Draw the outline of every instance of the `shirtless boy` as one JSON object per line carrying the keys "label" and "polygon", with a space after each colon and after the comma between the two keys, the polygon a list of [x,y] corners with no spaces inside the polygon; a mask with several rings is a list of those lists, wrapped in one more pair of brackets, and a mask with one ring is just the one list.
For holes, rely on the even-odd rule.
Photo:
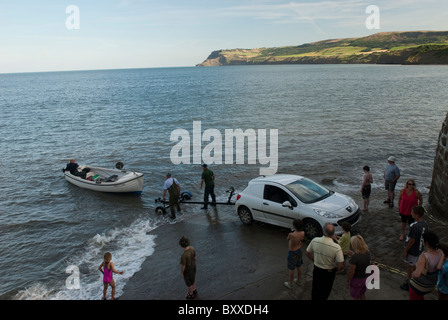
{"label": "shirtless boy", "polygon": [[294,270],[297,269],[297,277],[296,282],[300,280],[302,268],[301,267],[303,263],[302,256],[302,249],[301,251],[302,244],[305,234],[303,230],[303,222],[299,219],[294,219],[293,222],[294,231],[288,234],[287,238],[289,245],[289,249],[287,257],[287,265],[289,272],[289,282],[285,282],[284,284],[287,288],[292,289],[293,285],[294,277]]}

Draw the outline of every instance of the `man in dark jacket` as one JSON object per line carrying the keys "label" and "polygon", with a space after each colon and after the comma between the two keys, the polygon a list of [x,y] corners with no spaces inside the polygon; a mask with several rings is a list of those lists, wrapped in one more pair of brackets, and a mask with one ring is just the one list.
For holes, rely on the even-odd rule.
{"label": "man in dark jacket", "polygon": [[86,171],[79,172],[78,169],[79,165],[75,162],[75,159],[70,159],[70,161],[67,165],[65,169],[63,169],[63,172],[68,171],[73,175],[76,176],[78,176],[84,179],[86,178]]}
{"label": "man in dark jacket", "polygon": [[204,207],[200,208],[202,209],[207,209],[209,197],[209,194],[212,198],[212,202],[211,205],[215,207],[216,201],[216,199],[214,191],[214,181],[215,177],[213,171],[212,171],[207,168],[207,164],[203,164],[202,166],[203,170],[201,178],[201,183],[200,188],[202,189],[203,184],[205,183],[204,202]]}

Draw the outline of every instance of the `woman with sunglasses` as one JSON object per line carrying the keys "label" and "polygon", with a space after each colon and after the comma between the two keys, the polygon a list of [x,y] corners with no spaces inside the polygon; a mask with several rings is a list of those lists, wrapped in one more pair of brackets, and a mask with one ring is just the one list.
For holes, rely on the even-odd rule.
{"label": "woman with sunglasses", "polygon": [[406,183],[404,188],[400,192],[398,201],[399,205],[399,212],[401,219],[401,233],[400,240],[404,240],[405,233],[406,223],[409,225],[414,222],[411,212],[412,207],[417,206],[421,206],[423,202],[422,196],[420,192],[416,189],[416,185],[414,179],[409,179]]}

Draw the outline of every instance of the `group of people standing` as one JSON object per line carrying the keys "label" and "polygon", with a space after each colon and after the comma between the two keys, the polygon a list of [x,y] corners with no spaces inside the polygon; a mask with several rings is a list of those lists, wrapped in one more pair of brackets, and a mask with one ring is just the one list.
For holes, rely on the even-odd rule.
{"label": "group of people standing", "polygon": [[[197,261],[196,251],[194,247],[190,245],[190,241],[187,237],[183,236],[179,239],[179,245],[184,249],[180,259],[181,271],[181,276],[188,288],[186,299],[193,299],[198,293],[196,289],[196,283],[195,279],[196,275],[196,259]],[[120,271],[116,270],[112,261],[112,255],[109,251],[104,254],[103,260],[98,269],[103,275],[103,300],[107,300],[107,295],[108,287],[111,286],[111,300],[115,300],[116,285],[112,274],[124,274],[124,271]]]}
{"label": "group of people standing", "polygon": [[425,295],[433,291],[436,286],[438,290],[439,299],[444,300],[448,300],[448,260],[445,258],[448,253],[448,246],[439,243],[438,235],[428,230],[428,225],[424,218],[424,208],[421,206],[416,206],[411,209],[411,215],[415,221],[410,225],[408,234],[405,240],[405,246],[402,255],[402,257],[407,265],[407,280],[399,288],[409,291],[409,298],[412,300],[423,300]]}
{"label": "group of people standing", "polygon": [[[350,256],[350,265],[348,269],[347,276],[346,286],[350,291],[351,298],[361,300],[365,299],[366,285],[366,268],[370,265],[371,259],[369,250],[362,236],[356,235],[352,237],[350,231],[352,226],[348,223],[344,223],[343,227],[344,233],[340,238],[335,235],[335,227],[330,223],[326,223],[323,228],[323,236],[314,238],[310,242],[306,249],[305,254],[313,263],[313,277],[311,295],[311,300],[327,300],[332,290],[333,285],[337,272],[345,271],[347,258]],[[289,249],[287,257],[287,267],[289,271],[289,281],[284,283],[287,288],[292,289],[294,283],[298,283],[301,277],[303,260],[302,259],[302,242],[305,237],[303,229],[303,222],[299,219],[294,219],[293,224],[294,230],[288,234],[287,238],[289,245]],[[297,278],[294,279],[295,270],[297,270]]]}
{"label": "group of people standing", "polygon": [[[314,263],[311,296],[312,300],[326,300],[330,295],[337,272],[344,272],[346,268],[346,261],[350,261],[347,273],[346,286],[349,290],[350,296],[356,300],[364,300],[367,289],[367,279],[370,274],[367,269],[371,264],[371,257],[369,249],[363,237],[359,234],[351,236],[350,231],[350,225],[344,226],[344,234],[338,238],[334,233],[334,226],[328,222],[323,229],[323,236],[313,238],[306,249],[305,255]],[[440,300],[448,300],[448,256],[448,246],[440,244],[436,234],[427,230],[427,224],[424,218],[424,207],[415,205],[411,210],[411,214],[415,220],[411,225],[406,239],[402,257],[407,265],[407,281],[399,287],[405,290],[409,290],[409,300],[424,300],[424,296],[437,288]],[[293,223],[294,231],[288,235],[289,249],[287,257],[287,266],[289,270],[289,281],[284,285],[292,290],[294,281],[296,283],[300,280],[303,262],[301,249],[304,236],[303,225],[301,221],[296,219]],[[294,280],[294,273],[297,268],[297,278]]]}
{"label": "group of people standing", "polygon": [[[440,300],[448,300],[448,246],[440,244],[436,234],[428,230],[428,226],[424,218],[425,210],[422,205],[422,195],[417,189],[414,179],[408,179],[398,198],[398,209],[401,221],[401,233],[399,240],[404,242],[402,257],[407,265],[407,280],[399,288],[409,291],[409,299],[414,300],[423,300],[425,295],[433,291],[436,286]],[[335,229],[332,224],[328,223],[323,226],[323,236],[312,239],[306,249],[305,254],[314,264],[311,296],[312,300],[326,300],[330,295],[337,272],[345,271],[347,260],[349,265],[347,273],[346,284],[353,299],[364,300],[367,287],[366,281],[369,274],[366,270],[371,264],[371,257],[369,249],[363,237],[359,234],[351,236],[351,226],[348,222],[342,225],[344,232],[339,238],[335,234]],[[288,244],[287,267],[289,271],[289,280],[284,285],[290,289],[300,280],[302,271],[302,243],[305,238],[303,223],[300,219],[293,219],[293,231],[287,235]],[[196,261],[197,257],[195,248],[191,246],[188,238],[184,236],[179,240],[179,245],[184,249],[180,260],[181,274],[188,288],[186,299],[193,299],[197,295],[196,284]],[[394,208],[395,187],[400,176],[400,171],[396,164],[394,157],[389,157],[387,166],[384,173],[385,185],[388,198],[384,201],[390,208]],[[168,193],[170,198],[169,202],[172,218],[175,218],[175,208],[180,212],[179,200],[180,190],[180,183],[168,172],[164,186],[163,201]],[[206,209],[211,195],[213,206],[216,202],[214,191],[214,174],[204,163],[201,179],[201,189],[205,183],[204,204],[203,209]],[[112,277],[113,273],[124,273],[114,269],[110,253],[107,253],[99,269],[104,275],[104,299],[109,284],[112,288],[112,299],[115,293],[115,285]],[[365,165],[363,183],[361,191],[364,202],[364,211],[368,210],[369,199],[373,180],[369,167]],[[407,224],[410,230],[405,233]],[[293,278],[297,269],[297,278]]]}
{"label": "group of people standing", "polygon": [[[194,247],[190,245],[190,240],[183,235],[179,241],[179,245],[184,249],[180,260],[181,270],[181,275],[188,288],[186,299],[193,299],[197,294],[195,276],[196,278],[196,251]],[[105,301],[109,285],[112,290],[110,299],[115,300],[115,282],[113,278],[113,274],[123,274],[125,271],[117,271],[114,266],[111,253],[107,252],[104,256],[103,261],[98,269],[103,275],[103,282],[104,286],[103,293],[103,298]],[[181,212],[179,201],[180,193],[181,189],[179,181],[168,172],[164,183],[163,200],[164,202],[167,195],[169,195],[169,206],[172,218],[176,219],[175,210]],[[204,202],[202,209],[207,209],[210,195],[212,199],[211,205],[215,207],[216,199],[214,191],[214,182],[215,176],[213,172],[208,168],[206,164],[202,164],[201,188],[205,185]],[[73,168],[68,166],[68,170]],[[75,170],[77,168],[72,165]]]}
{"label": "group of people standing", "polygon": [[[423,198],[421,194],[417,189],[416,183],[414,179],[408,179],[405,184],[404,188],[401,189],[398,198],[398,210],[401,222],[401,231],[399,240],[404,242],[404,248],[402,257],[407,265],[407,280],[399,287],[409,292],[409,298],[412,300],[423,300],[426,294],[432,292],[435,287],[438,289],[439,299],[448,300],[448,260],[446,256],[448,253],[448,246],[440,243],[437,235],[429,230],[427,223],[424,218],[425,210],[423,206]],[[400,176],[400,171],[396,164],[394,157],[389,157],[384,175],[385,181],[385,188],[388,192],[388,198],[383,202],[392,208],[394,207],[395,187]],[[407,225],[409,229],[408,233],[405,232]]]}
{"label": "group of people standing", "polygon": [[[421,193],[417,190],[415,180],[408,179],[398,195],[398,207],[401,223],[401,233],[399,240],[404,242],[402,257],[407,265],[407,281],[399,287],[409,292],[409,300],[423,300],[425,295],[437,288],[440,300],[448,300],[448,260],[446,256],[448,252],[448,245],[440,244],[436,234],[430,231],[424,218],[425,210],[422,205],[423,201]],[[323,236],[312,239],[307,248],[305,254],[314,264],[311,296],[313,300],[326,300],[330,295],[337,272],[345,269],[346,260],[349,262],[346,285],[353,299],[365,299],[366,287],[366,280],[369,275],[366,270],[371,263],[371,258],[368,246],[360,234],[351,236],[350,231],[351,226],[347,222],[343,226],[344,234],[340,237],[334,236],[334,225],[326,224],[323,229]],[[302,257],[301,244],[304,238],[303,225],[300,220],[294,220],[293,225],[294,231],[288,235],[289,249],[287,257],[287,265],[289,272],[289,281],[285,282],[285,286],[291,289],[294,282],[298,282],[301,276]],[[395,188],[401,174],[394,157],[389,157],[387,166],[384,172],[385,188],[387,192],[387,199],[383,202],[391,208],[394,208]],[[364,201],[363,211],[367,211],[373,180],[369,167],[365,165],[363,183],[360,190]],[[297,268],[297,277],[294,281],[294,273]],[[406,234],[406,226],[409,226],[409,230]]]}
{"label": "group of people standing", "polygon": [[[388,163],[386,167],[383,175],[385,183],[384,185],[387,192],[387,199],[383,202],[389,205],[390,208],[394,208],[395,189],[397,182],[401,175],[398,167],[395,163],[395,157],[391,156],[387,159]],[[363,169],[364,173],[363,180],[360,191],[363,199],[363,207],[362,211],[368,211],[368,208],[370,200],[371,190],[372,190],[371,185],[373,182],[373,177],[370,171],[370,166],[364,166]]]}
{"label": "group of people standing", "polygon": [[[196,289],[196,283],[195,279],[196,275],[196,263],[197,257],[195,248],[190,245],[190,241],[186,236],[182,236],[178,243],[184,250],[181,256],[180,262],[181,268],[181,275],[188,289],[186,296],[186,299],[194,299],[198,293]],[[181,209],[179,204],[180,190],[181,190],[179,182],[176,178],[172,177],[171,173],[167,173],[164,185],[163,201],[165,201],[166,194],[169,193],[169,206],[171,214],[171,218],[175,220],[175,207],[180,214]],[[214,191],[214,182],[215,176],[213,172],[208,168],[207,164],[202,164],[202,171],[200,187],[201,190],[205,184],[204,199],[204,206],[200,209],[208,209],[210,195],[212,199],[211,205],[216,206],[216,197]]]}
{"label": "group of people standing", "polygon": [[[169,194],[169,206],[172,219],[176,219],[175,208],[179,214],[181,211],[179,203],[180,194],[181,190],[180,185],[177,179],[173,177],[171,173],[166,173],[166,179],[164,183],[164,187],[163,196],[162,200],[165,201],[166,195]],[[214,206],[216,205],[216,197],[214,191],[214,184],[215,176],[213,172],[208,168],[207,164],[202,164],[202,173],[201,177],[200,190],[205,184],[204,199],[204,206],[200,209],[208,209],[210,195],[212,199],[211,205]]]}

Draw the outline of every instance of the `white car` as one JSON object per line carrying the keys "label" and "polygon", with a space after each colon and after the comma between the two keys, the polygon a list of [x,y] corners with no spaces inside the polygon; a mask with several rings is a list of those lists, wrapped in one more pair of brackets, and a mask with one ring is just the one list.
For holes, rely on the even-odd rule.
{"label": "white car", "polygon": [[318,236],[322,236],[324,224],[328,222],[334,224],[336,234],[344,233],[340,224],[346,220],[353,226],[360,220],[361,212],[358,206],[351,197],[331,191],[311,180],[297,175],[278,174],[270,176],[264,176],[251,180],[243,191],[238,194],[235,205],[238,216],[244,224],[252,224],[254,220],[288,228],[292,228],[292,220],[297,217],[303,221],[306,238],[311,239]]}

